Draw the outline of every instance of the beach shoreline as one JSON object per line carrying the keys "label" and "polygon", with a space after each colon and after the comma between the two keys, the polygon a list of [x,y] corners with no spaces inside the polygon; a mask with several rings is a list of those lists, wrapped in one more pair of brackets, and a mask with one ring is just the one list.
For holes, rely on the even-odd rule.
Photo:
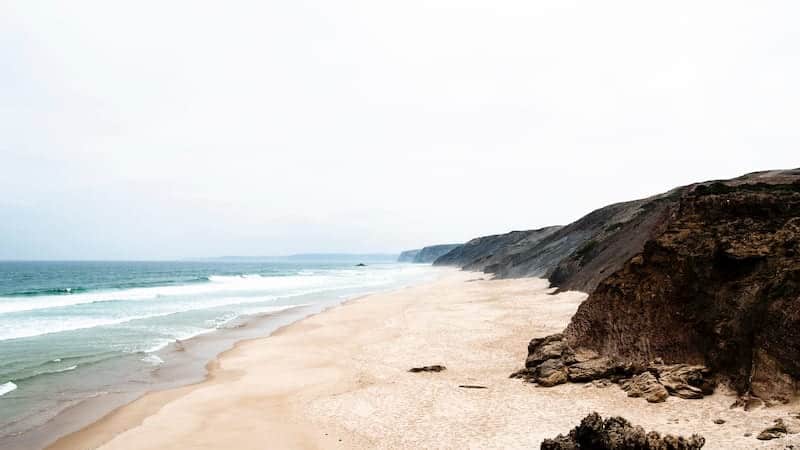
{"label": "beach shoreline", "polygon": [[[578,292],[555,293],[543,279],[491,280],[481,274],[455,271],[432,282],[357,298],[280,328],[269,336],[241,341],[209,363],[209,376],[199,384],[147,394],[78,431],[53,442],[49,449],[96,448],[263,448],[267,441],[271,448],[536,448],[544,438],[567,432],[590,412],[623,416],[649,430],[680,435],[698,433],[706,437],[708,448],[782,448],[798,439],[795,434],[769,443],[743,435],[757,432],[779,417],[791,420],[792,405],[746,412],[728,408],[734,398],[723,390],[699,402],[674,398],[656,405],[627,396],[618,387],[598,388],[592,385],[569,384],[543,389],[507,376],[523,365],[528,339],[560,331],[586,296]],[[408,373],[410,367],[442,364],[448,368],[440,373]],[[486,389],[463,389],[464,385],[478,385]],[[713,423],[720,418],[726,421],[724,426]]]}
{"label": "beach shoreline", "polygon": [[45,448],[112,415],[119,409],[147,395],[194,386],[209,378],[211,369],[216,358],[235,347],[239,342],[265,337],[290,324],[339,305],[378,292],[391,291],[434,279],[449,270],[437,269],[426,271],[417,279],[411,279],[392,286],[381,287],[365,292],[342,295],[315,296],[307,302],[283,308],[279,311],[243,316],[231,322],[230,326],[199,334],[186,340],[176,341],[152,353],[145,353],[146,357],[154,360],[151,378],[145,383],[133,383],[122,381],[116,385],[112,384],[103,391],[67,405],[53,414],[50,418],[22,433],[8,434],[0,439],[0,447],[7,449],[22,449]]}
{"label": "beach shoreline", "polygon": [[[317,305],[302,305],[275,313],[252,316],[234,329],[223,329],[199,335],[183,341],[177,341],[152,354],[159,358],[163,357],[167,361],[157,368],[160,381],[139,390],[114,392],[109,392],[85,399],[64,409],[42,425],[3,444],[4,448],[46,448],[62,438],[103,420],[117,410],[147,395],[189,387],[199,384],[208,379],[211,368],[217,357],[234,348],[237,343],[270,335],[275,330],[319,312],[307,313],[309,309],[314,310]],[[320,308],[324,310],[336,305]]]}
{"label": "beach shoreline", "polygon": [[[372,295],[377,293],[368,293],[348,299],[343,302],[325,306],[313,312],[297,317],[289,311],[281,311],[288,314],[282,317],[281,325],[273,326],[270,330],[259,336],[238,339],[228,348],[216,354],[203,365],[205,371],[199,379],[176,387],[143,391],[137,395],[119,403],[104,414],[80,427],[57,436],[42,447],[51,450],[82,448],[97,448],[118,434],[138,425],[147,417],[169,401],[180,397],[207,382],[217,379],[220,364],[219,360],[242,344],[267,338],[296,323],[329,310]],[[253,321],[269,321],[276,314],[268,314]],[[194,341],[214,337],[210,335],[203,335],[193,338]],[[402,287],[388,290],[388,292],[408,288]],[[256,328],[257,324],[250,323],[245,326]],[[131,406],[131,411],[124,410]],[[138,403],[134,408],[133,403]]]}

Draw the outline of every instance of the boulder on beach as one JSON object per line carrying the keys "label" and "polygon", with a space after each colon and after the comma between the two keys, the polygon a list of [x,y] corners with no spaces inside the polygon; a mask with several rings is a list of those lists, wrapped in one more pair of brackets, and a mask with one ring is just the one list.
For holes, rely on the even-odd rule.
{"label": "boulder on beach", "polygon": [[651,372],[644,372],[620,383],[622,388],[626,391],[629,397],[642,397],[650,403],[658,403],[666,401],[669,395],[668,391]]}
{"label": "boulder on beach", "polygon": [[686,399],[698,399],[713,393],[716,385],[709,369],[701,365],[673,364],[664,364],[660,358],[648,365],[636,364],[625,364],[614,358],[599,355],[596,351],[574,350],[566,340],[564,335],[559,333],[545,337],[532,339],[529,344],[525,368],[511,375],[512,378],[520,378],[543,387],[550,387],[568,382],[598,382],[606,386],[614,382],[619,383],[621,388],[627,392],[629,397],[641,397],[652,403],[663,402],[671,395]]}
{"label": "boulder on beach", "polygon": [[782,419],[776,419],[773,425],[763,430],[757,437],[757,439],[762,440],[770,440],[779,438],[786,434],[788,431]]}
{"label": "boulder on beach", "polygon": [[622,417],[611,417],[604,420],[600,415],[595,412],[582,419],[581,423],[566,435],[561,434],[551,439],[546,439],[541,443],[540,450],[577,450],[581,449],[604,450],[690,450],[701,449],[705,444],[705,439],[698,435],[692,435],[688,438],[669,435],[662,436],[655,431],[647,432],[640,426],[635,426]]}

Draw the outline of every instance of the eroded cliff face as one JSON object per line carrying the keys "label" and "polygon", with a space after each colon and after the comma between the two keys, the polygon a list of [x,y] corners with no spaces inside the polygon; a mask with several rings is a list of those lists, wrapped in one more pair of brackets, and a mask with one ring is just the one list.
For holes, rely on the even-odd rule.
{"label": "eroded cliff face", "polygon": [[552,226],[534,230],[514,231],[508,233],[481,237],[473,239],[465,244],[454,249],[435,260],[434,265],[453,266],[459,266],[466,270],[484,271],[488,267],[498,264],[515,254],[526,251],[561,228],[560,226]]}
{"label": "eroded cliff face", "polygon": [[674,201],[664,204],[659,216],[662,220],[649,226],[649,235],[640,252],[625,260],[620,269],[603,279],[579,309],[563,335],[572,348],[590,350],[617,360],[644,364],[660,357],[667,363],[704,364],[729,382],[740,393],[751,393],[766,400],[786,401],[797,395],[800,376],[800,171],[786,171],[751,175],[730,181],[694,185],[682,189]]}
{"label": "eroded cliff face", "polygon": [[462,244],[444,244],[440,245],[427,246],[419,250],[419,251],[415,256],[413,262],[416,263],[432,263],[440,257],[457,248],[462,246]]}
{"label": "eroded cliff face", "polygon": [[403,251],[399,256],[397,262],[401,262],[410,263],[414,262],[414,260],[419,253],[421,249],[413,249],[415,250],[411,250]]}
{"label": "eroded cliff face", "polygon": [[463,246],[462,244],[444,244],[440,245],[436,245],[428,246],[418,249],[404,251],[399,255],[398,262],[419,263],[432,263],[440,257]]}
{"label": "eroded cliff face", "polygon": [[547,278],[562,290],[577,290],[591,292],[601,280],[620,268],[627,259],[640,252],[646,240],[652,237],[659,224],[663,223],[663,215],[680,190],[676,190],[649,198],[614,204],[596,210],[566,226],[555,226],[476,238],[437,259],[434,265],[455,265],[467,270],[474,270],[492,274],[499,278],[510,278],[535,276]]}

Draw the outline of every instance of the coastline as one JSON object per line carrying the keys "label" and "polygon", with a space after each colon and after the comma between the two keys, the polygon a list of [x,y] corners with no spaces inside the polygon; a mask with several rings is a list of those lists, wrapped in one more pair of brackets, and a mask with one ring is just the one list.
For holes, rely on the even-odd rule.
{"label": "coastline", "polygon": [[[205,381],[176,389],[148,393],[86,427],[54,442],[49,448],[168,448],[207,447],[263,448],[264,441],[277,448],[378,448],[423,447],[453,448],[467,446],[517,448],[535,448],[543,438],[566,432],[590,411],[623,416],[649,430],[684,435],[697,432],[707,438],[707,448],[784,448],[796,435],[765,443],[743,434],[756,433],[778,417],[788,417],[792,406],[746,411],[728,409],[734,397],[722,391],[700,401],[673,399],[657,406],[627,396],[616,387],[601,389],[591,385],[569,384],[547,389],[508,379],[509,374],[523,364],[527,339],[561,330],[586,295],[578,292],[553,293],[544,279],[488,280],[479,273],[453,272],[437,280],[394,291],[361,296],[278,329],[269,336],[241,341],[209,363]],[[410,367],[443,363],[448,370],[433,374],[408,374]],[[487,389],[462,389],[461,384],[484,385]],[[716,418],[727,420],[725,426],[713,423]]]}
{"label": "coastline", "polygon": [[219,356],[235,348],[238,343],[268,336],[290,324],[350,301],[381,292],[389,292],[441,277],[446,270],[436,269],[418,279],[349,295],[314,296],[308,302],[290,306],[279,311],[243,316],[231,322],[231,326],[200,334],[185,340],[172,343],[154,352],[145,354],[160,362],[154,366],[151,378],[146,384],[119,384],[117,388],[108,389],[73,403],[60,410],[45,422],[24,433],[7,435],[4,439],[0,439],[0,447],[11,450],[16,449],[47,448],[60,440],[103,420],[112,415],[118,410],[146,396],[182,390],[200,384],[211,377],[214,363]]}
{"label": "coastline", "polygon": [[327,306],[317,305],[301,305],[281,311],[252,316],[243,323],[232,329],[220,329],[210,333],[203,333],[181,342],[179,348],[175,342],[150,355],[166,358],[166,362],[156,368],[158,381],[138,390],[131,391],[109,392],[88,398],[67,407],[43,424],[7,443],[3,443],[4,447],[11,449],[46,448],[65,437],[106,418],[117,410],[147,395],[182,389],[196,385],[208,379],[212,365],[217,357],[234,348],[237,343],[270,335],[275,330],[336,305]]}
{"label": "coastline", "polygon": [[[149,390],[120,404],[98,418],[76,429],[63,434],[42,447],[48,450],[69,450],[77,448],[98,448],[119,434],[142,423],[147,417],[153,414],[170,401],[181,397],[206,383],[219,380],[220,360],[227,354],[234,351],[240,346],[249,342],[268,338],[297,323],[335,308],[377,294],[369,293],[349,298],[343,302],[322,307],[317,311],[305,314],[298,318],[285,318],[284,323],[260,336],[237,339],[230,347],[218,353],[204,364],[204,372],[201,379],[173,388]],[[193,338],[197,340],[211,337],[204,335]],[[273,314],[256,319],[269,320]],[[409,288],[401,287],[388,290],[387,292]],[[303,309],[299,306],[296,310]]]}

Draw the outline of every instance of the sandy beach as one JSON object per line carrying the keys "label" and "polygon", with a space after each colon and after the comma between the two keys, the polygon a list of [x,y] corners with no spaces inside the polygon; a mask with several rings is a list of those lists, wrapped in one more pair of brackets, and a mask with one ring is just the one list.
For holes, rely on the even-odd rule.
{"label": "sandy beach", "polygon": [[[84,429],[57,441],[50,449],[323,448],[537,448],[543,439],[567,432],[592,410],[605,415],[620,415],[649,430],[682,435],[703,434],[709,449],[783,448],[800,443],[798,433],[764,443],[754,437],[777,418],[784,419],[792,432],[800,428],[797,404],[749,411],[728,408],[735,398],[722,390],[702,400],[684,400],[671,396],[665,403],[649,404],[641,399],[629,398],[616,386],[603,388],[573,383],[545,389],[507,377],[523,364],[529,339],[561,331],[586,295],[578,292],[554,294],[543,279],[490,280],[477,273],[451,272],[435,282],[360,298],[287,326],[268,337],[241,342],[211,363],[208,379],[200,384],[148,394]],[[448,370],[436,373],[409,373],[410,367],[443,364]],[[479,385],[486,389],[468,389],[459,385]]]}

